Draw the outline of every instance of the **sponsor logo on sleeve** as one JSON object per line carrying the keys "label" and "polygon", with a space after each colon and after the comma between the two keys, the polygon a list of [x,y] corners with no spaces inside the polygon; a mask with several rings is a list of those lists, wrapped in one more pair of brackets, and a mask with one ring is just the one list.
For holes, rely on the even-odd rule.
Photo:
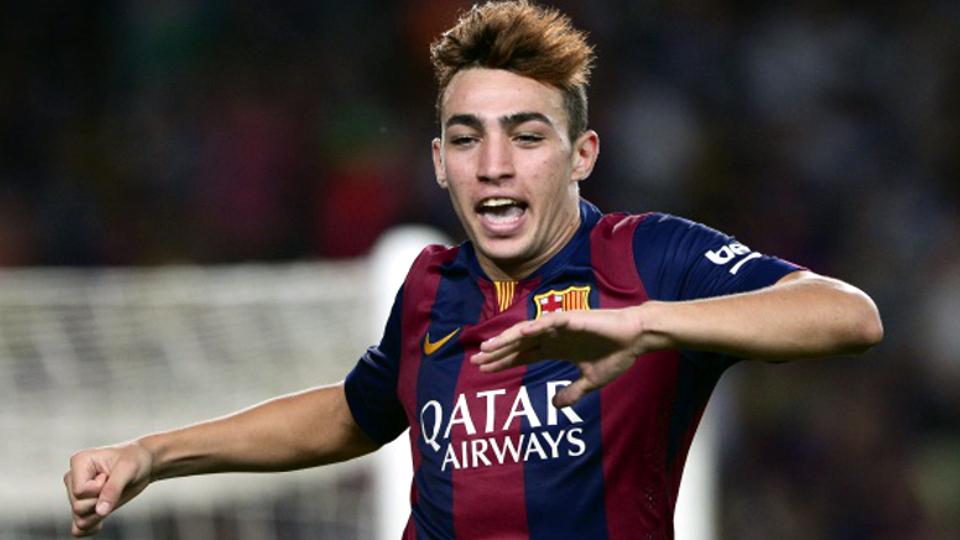
{"label": "sponsor logo on sleeve", "polygon": [[743,265],[749,261],[758,258],[762,256],[759,252],[751,252],[750,248],[739,242],[733,242],[715,250],[707,251],[704,255],[709,261],[718,266],[723,266],[737,260],[728,270],[730,274],[736,275]]}

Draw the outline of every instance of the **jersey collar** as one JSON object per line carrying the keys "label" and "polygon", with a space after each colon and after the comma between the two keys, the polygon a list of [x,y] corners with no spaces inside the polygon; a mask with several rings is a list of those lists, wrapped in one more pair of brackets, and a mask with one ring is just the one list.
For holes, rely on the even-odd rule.
{"label": "jersey collar", "polygon": [[[590,231],[602,216],[601,211],[591,203],[582,198],[579,201],[580,223],[577,231],[574,235],[561,250],[527,277],[519,282],[524,283],[547,277],[567,266],[584,245],[589,242]],[[472,275],[488,281],[492,281],[484,272],[477,259],[474,247],[469,240],[462,244],[457,258],[459,263],[464,265]]]}

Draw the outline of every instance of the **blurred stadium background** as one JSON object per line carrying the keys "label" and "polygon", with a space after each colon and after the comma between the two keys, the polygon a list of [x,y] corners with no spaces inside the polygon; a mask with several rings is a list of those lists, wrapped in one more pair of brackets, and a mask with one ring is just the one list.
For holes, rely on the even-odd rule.
{"label": "blurred stadium background", "polygon": [[[469,3],[443,0],[241,2],[6,2],[0,14],[0,424],[2,428],[0,538],[54,538],[67,532],[68,512],[58,481],[73,450],[224,413],[278,393],[339,379],[370,340],[362,282],[372,269],[368,253],[382,233],[402,224],[426,224],[458,240],[463,236],[443,193],[434,184],[427,146],[434,130],[434,89],[426,45]],[[757,250],[774,253],[860,285],[878,301],[888,333],[884,343],[864,357],[776,365],[741,363],[725,375],[716,454],[716,536],[723,539],[956,538],[960,536],[960,141],[960,5],[955,2],[573,2],[553,2],[590,33],[600,55],[591,92],[591,119],[603,142],[599,165],[583,194],[607,211],[657,209],[691,217],[730,233]],[[154,485],[105,538],[370,538],[371,477],[363,464],[281,477],[237,476],[227,491],[201,479]]]}

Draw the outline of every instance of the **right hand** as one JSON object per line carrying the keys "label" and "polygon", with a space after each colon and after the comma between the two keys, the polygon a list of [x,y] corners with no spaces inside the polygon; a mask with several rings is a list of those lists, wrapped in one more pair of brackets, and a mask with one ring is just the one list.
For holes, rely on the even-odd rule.
{"label": "right hand", "polygon": [[641,354],[666,347],[668,343],[654,334],[645,331],[642,316],[646,305],[617,309],[595,309],[550,313],[538,319],[520,322],[482,343],[479,352],[471,358],[471,362],[478,365],[481,372],[496,372],[547,359],[565,360],[576,366],[580,372],[580,378],[557,392],[552,405],[557,408],[572,406],[585,395],[608,384],[628,370]]}
{"label": "right hand", "polygon": [[153,458],[151,453],[137,442],[132,442],[114,446],[83,450],[73,455],[70,460],[70,470],[63,476],[72,512],[71,534],[75,537],[91,536],[100,531],[104,518],[138,494],[150,483]]}

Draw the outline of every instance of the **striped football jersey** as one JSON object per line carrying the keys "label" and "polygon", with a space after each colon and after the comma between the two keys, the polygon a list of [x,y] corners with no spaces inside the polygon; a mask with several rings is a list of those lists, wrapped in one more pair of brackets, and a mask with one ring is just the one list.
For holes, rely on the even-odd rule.
{"label": "striped football jersey", "polygon": [[414,475],[405,539],[673,539],[673,516],[683,465],[700,417],[719,376],[737,359],[719,354],[685,350],[663,351],[644,355],[621,377],[568,408],[556,409],[550,402],[558,390],[579,377],[577,367],[557,359],[485,374],[467,360],[478,352],[480,343],[519,322],[563,310],[619,308],[654,300],[676,301],[743,292],[767,286],[800,267],[780,259],[754,252],[730,237],[702,225],[666,214],[603,214],[589,202],[580,201],[581,224],[575,236],[560,252],[525,280],[510,282],[493,281],[483,273],[470,242],[455,247],[427,246],[413,264],[397,296],[380,344],[369,349],[346,379],[346,397],[357,424],[377,443],[387,443],[409,428]]}

